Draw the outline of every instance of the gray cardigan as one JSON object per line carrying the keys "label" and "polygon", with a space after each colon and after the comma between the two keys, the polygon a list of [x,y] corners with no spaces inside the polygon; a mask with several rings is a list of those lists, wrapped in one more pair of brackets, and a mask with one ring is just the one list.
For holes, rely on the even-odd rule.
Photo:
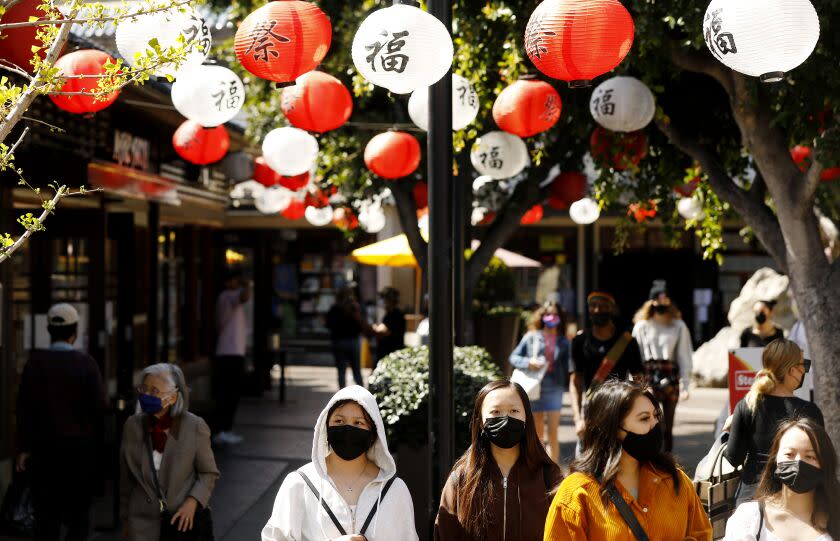
{"label": "gray cardigan", "polygon": [[[208,506],[215,483],[219,476],[210,440],[210,431],[206,423],[199,417],[187,412],[174,419],[169,432],[158,475],[160,485],[165,497],[168,510],[174,514],[188,496],[192,496],[203,506]],[[149,425],[146,414],[136,414],[125,422],[121,452],[120,516],[123,521],[128,521],[129,541],[158,541],[160,528],[160,508],[154,481],[154,470],[149,458],[146,441]]]}

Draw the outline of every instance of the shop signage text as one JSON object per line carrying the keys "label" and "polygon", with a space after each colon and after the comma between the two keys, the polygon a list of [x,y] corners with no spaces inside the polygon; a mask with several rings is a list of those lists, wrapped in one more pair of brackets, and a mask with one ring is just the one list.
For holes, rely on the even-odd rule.
{"label": "shop signage text", "polygon": [[115,130],[114,143],[113,160],[120,165],[145,171],[151,171],[150,156],[150,144],[148,140],[133,135],[119,130]]}

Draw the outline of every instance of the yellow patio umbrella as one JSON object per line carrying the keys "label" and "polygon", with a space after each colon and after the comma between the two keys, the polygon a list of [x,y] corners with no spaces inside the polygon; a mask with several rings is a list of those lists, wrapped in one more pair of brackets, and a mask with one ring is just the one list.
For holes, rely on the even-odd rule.
{"label": "yellow patio umbrella", "polygon": [[401,234],[354,250],[351,254],[352,259],[362,264],[377,266],[402,267],[413,267],[415,271],[415,313],[419,315],[421,288],[422,290],[422,273],[412,252],[406,234]]}

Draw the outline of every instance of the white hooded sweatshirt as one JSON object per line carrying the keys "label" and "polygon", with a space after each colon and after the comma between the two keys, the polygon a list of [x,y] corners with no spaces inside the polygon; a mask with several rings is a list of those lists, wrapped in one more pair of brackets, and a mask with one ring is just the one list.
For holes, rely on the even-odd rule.
{"label": "white hooded sweatshirt", "polygon": [[[321,413],[315,426],[311,462],[301,468],[318,490],[322,500],[326,502],[348,534],[358,534],[373,507],[379,501],[379,507],[365,534],[368,541],[417,541],[412,498],[404,482],[397,477],[385,496],[381,495],[385,484],[396,472],[396,465],[388,449],[383,421],[373,394],[359,386],[352,386],[343,389],[334,395]],[[362,490],[356,506],[355,516],[327,473],[326,460],[329,450],[327,435],[328,412],[335,402],[350,399],[364,407],[375,423],[378,439],[367,453],[367,457],[380,468],[379,475]],[[307,485],[299,473],[291,472],[284,480],[277,495],[271,517],[262,532],[262,541],[329,541],[342,535],[323,508],[322,503]]]}

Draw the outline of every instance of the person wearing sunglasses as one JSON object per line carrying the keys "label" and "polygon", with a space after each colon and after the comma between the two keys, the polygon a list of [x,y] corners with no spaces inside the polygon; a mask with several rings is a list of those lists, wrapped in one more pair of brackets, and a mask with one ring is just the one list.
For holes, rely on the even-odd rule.
{"label": "person wearing sunglasses", "polygon": [[736,406],[733,413],[724,426],[723,431],[728,434],[726,457],[733,467],[744,466],[737,498],[739,504],[753,499],[759,477],[767,461],[778,426],[786,419],[808,417],[824,427],[823,414],[815,404],[796,397],[793,392],[802,386],[806,374],[810,369],[811,360],[804,358],[802,351],[794,342],[784,339],[777,339],[766,346],[762,356],[762,369],[757,373],[750,391]]}

